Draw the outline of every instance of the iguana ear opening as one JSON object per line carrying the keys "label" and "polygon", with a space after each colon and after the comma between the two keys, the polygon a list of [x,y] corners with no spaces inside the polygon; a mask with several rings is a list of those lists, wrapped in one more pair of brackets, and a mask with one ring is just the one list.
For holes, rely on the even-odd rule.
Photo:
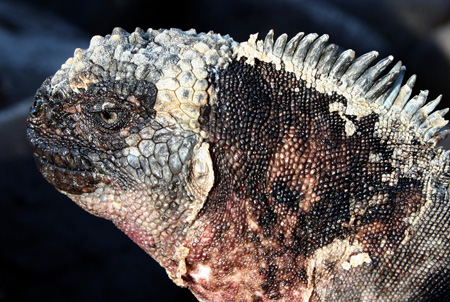
{"label": "iguana ear opening", "polygon": [[202,142],[195,145],[190,164],[188,177],[186,183],[186,191],[194,198],[194,202],[192,204],[192,211],[188,220],[190,221],[194,220],[206,200],[208,195],[214,184],[214,170],[209,148],[209,143]]}

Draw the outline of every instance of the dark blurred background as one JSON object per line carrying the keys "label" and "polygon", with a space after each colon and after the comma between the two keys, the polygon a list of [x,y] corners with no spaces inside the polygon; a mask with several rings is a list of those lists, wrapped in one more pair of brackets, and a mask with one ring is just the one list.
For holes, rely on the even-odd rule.
{"label": "dark blurred background", "polygon": [[407,75],[418,74],[416,93],[421,89],[430,89],[430,99],[445,94],[440,108],[450,105],[450,0],[339,0],[319,1],[297,0],[213,0],[156,1],[134,0],[18,0],[12,1],[0,0],[0,301],[196,301],[189,291],[173,285],[162,268],[109,222],[87,214],[67,198],[52,188],[38,173],[25,140],[26,117],[35,91],[46,77],[53,74],[77,47],[86,48],[92,35],[110,33],[114,27],[120,26],[131,32],[136,27],[197,29],[228,34],[238,41],[246,40],[251,33],[259,32],[263,36],[272,27],[277,35],[286,32],[291,36],[300,31],[331,34],[331,41],[345,48],[352,48],[359,54],[375,49],[379,51],[381,58],[391,54],[407,66]]}

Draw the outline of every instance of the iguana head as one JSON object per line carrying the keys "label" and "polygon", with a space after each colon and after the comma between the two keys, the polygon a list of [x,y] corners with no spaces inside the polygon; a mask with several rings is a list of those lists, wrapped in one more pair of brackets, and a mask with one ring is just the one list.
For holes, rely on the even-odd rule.
{"label": "iguana head", "polygon": [[95,215],[112,220],[117,225],[145,250],[163,262],[161,253],[166,253],[182,239],[185,226],[195,217],[213,184],[214,174],[205,134],[199,126],[200,111],[212,98],[208,78],[207,68],[221,68],[227,65],[235,42],[214,34],[197,34],[193,31],[162,30],[136,31],[132,35],[116,28],[110,36],[93,38],[87,50],[76,49],[74,56],[68,60],[54,76],[46,80],[38,91],[29,119],[28,137],[33,149],[38,167],[48,181],[86,210]]}

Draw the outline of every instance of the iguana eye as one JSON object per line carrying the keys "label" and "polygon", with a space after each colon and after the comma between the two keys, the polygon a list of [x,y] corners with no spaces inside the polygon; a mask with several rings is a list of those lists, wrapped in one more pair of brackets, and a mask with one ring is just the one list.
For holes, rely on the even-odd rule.
{"label": "iguana eye", "polygon": [[109,109],[104,109],[100,111],[96,111],[92,112],[93,122],[96,127],[100,130],[106,132],[114,132],[119,130],[127,124],[128,120],[128,114],[120,108],[107,108]]}
{"label": "iguana eye", "polygon": [[109,125],[113,125],[117,122],[119,118],[119,114],[117,112],[103,111],[101,113],[100,111],[100,116],[103,121],[104,122]]}

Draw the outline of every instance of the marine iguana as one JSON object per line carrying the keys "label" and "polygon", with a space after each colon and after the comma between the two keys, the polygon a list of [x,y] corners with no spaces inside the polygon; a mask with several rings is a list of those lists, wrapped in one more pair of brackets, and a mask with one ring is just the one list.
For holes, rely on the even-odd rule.
{"label": "marine iguana", "polygon": [[93,37],[88,50],[77,49],[56,74],[45,81],[38,91],[29,116],[27,134],[37,165],[46,179],[88,212],[111,221],[165,268],[169,276],[177,285],[189,288],[200,301],[423,301],[443,298],[450,285],[449,152],[435,145],[450,134],[440,130],[447,122],[443,117],[447,110],[434,111],[441,97],[427,103],[427,90],[411,98],[415,75],[402,84],[405,70],[400,61],[385,72],[394,59],[390,56],[373,64],[378,54],[370,52],[356,58],[353,50],[341,51],[323,35],[299,33],[289,40],[286,33],[275,39],[271,30],[262,41],[253,34],[247,42],[238,43],[228,36],[193,31],[137,29],[131,34],[117,27],[110,35]]}

